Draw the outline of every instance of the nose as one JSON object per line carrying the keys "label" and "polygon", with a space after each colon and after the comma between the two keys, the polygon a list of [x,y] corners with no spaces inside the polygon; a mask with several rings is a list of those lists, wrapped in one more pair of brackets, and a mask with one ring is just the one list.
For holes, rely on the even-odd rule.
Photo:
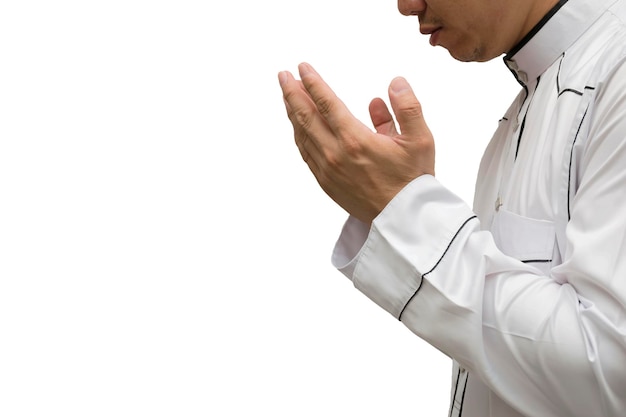
{"label": "nose", "polygon": [[426,0],[398,0],[398,9],[400,13],[406,16],[416,15],[422,12],[426,9]]}

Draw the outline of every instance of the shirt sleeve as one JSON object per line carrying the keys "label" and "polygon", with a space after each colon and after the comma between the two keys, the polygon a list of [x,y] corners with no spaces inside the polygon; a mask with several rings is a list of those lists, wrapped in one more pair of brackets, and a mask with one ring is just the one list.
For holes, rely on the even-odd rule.
{"label": "shirt sleeve", "polygon": [[333,264],[351,280],[355,287],[403,323],[413,332],[461,364],[510,405],[528,415],[555,416],[622,416],[626,407],[626,230],[626,69],[623,64],[612,77],[613,81],[599,88],[595,109],[590,116],[590,135],[580,160],[577,190],[570,203],[570,218],[566,228],[567,247],[562,263],[546,272],[505,254],[496,246],[492,233],[481,229],[478,219],[465,203],[431,176],[420,176],[403,189],[373,222],[370,228],[352,217],[347,221],[333,253]]}

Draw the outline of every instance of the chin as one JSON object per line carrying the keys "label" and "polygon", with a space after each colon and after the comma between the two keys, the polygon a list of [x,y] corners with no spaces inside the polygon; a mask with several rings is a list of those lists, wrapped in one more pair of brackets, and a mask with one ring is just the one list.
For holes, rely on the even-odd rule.
{"label": "chin", "polygon": [[464,62],[476,62],[485,61],[481,58],[481,54],[477,50],[473,51],[457,51],[453,49],[448,49],[448,51],[453,58],[459,61]]}
{"label": "chin", "polygon": [[500,54],[495,55],[487,52],[484,47],[457,47],[459,48],[451,47],[445,47],[453,58],[459,61],[464,62],[485,62],[490,60],[500,55]]}

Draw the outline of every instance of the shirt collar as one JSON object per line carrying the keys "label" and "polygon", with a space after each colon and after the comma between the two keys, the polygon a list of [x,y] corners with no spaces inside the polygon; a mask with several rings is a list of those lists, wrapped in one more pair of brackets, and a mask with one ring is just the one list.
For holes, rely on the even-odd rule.
{"label": "shirt collar", "polygon": [[571,46],[616,0],[560,0],[536,26],[504,58],[505,64],[513,73],[520,84],[525,86],[529,80],[535,80]]}

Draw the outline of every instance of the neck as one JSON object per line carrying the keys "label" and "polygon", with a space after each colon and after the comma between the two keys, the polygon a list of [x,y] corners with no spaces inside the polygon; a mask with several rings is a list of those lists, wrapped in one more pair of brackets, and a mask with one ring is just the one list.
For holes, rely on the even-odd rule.
{"label": "neck", "polygon": [[533,37],[536,32],[554,15],[567,0],[542,0],[531,3],[531,8],[523,25],[514,47],[509,50],[508,54],[509,56],[513,55],[526,44],[529,39]]}

